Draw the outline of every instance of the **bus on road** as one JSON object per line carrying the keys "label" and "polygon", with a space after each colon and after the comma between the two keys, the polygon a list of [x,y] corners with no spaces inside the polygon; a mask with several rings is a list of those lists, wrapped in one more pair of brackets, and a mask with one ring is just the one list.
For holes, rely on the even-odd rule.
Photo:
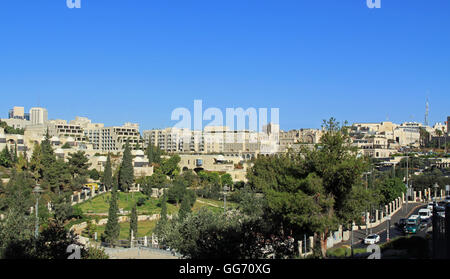
{"label": "bus on road", "polygon": [[404,230],[406,234],[415,234],[419,231],[421,220],[421,219],[419,215],[413,215],[408,218],[408,219]]}

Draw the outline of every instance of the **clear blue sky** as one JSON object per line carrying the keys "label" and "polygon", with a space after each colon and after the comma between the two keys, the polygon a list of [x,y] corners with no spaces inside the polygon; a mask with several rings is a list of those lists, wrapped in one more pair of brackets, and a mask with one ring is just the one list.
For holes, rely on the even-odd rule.
{"label": "clear blue sky", "polygon": [[450,0],[382,0],[382,9],[368,9],[364,0],[82,0],[82,9],[67,9],[65,0],[2,0],[0,7],[0,117],[7,117],[7,110],[15,105],[29,107],[39,105],[47,108],[51,119],[73,119],[77,114],[111,126],[128,122],[139,122],[142,129],[171,126],[170,113],[177,107],[193,108],[193,99],[202,99],[205,107],[269,107],[279,107],[281,129],[320,127],[323,119],[331,117],[351,122],[379,122],[387,119],[396,122],[413,120],[423,122],[427,95],[430,102],[430,123],[443,122],[450,113]]}

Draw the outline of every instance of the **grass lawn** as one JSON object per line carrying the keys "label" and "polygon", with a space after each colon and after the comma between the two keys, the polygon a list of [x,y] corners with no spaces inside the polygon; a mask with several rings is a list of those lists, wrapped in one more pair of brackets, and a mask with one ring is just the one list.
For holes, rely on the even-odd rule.
{"label": "grass lawn", "polygon": [[[81,208],[84,213],[108,213],[109,207],[109,200],[112,194],[108,192],[92,199],[82,203],[74,206]],[[146,198],[146,196],[140,192],[132,193],[127,193],[119,192],[119,207],[126,211],[130,211],[134,203],[140,198]],[[149,215],[156,214],[160,213],[161,209],[158,205],[159,200],[155,198],[150,198],[145,201],[145,204],[138,206],[137,210],[139,215]],[[178,210],[175,206],[167,203],[168,214],[172,214],[178,211]]]}
{"label": "grass lawn", "polygon": [[[138,237],[151,236],[152,232],[156,225],[157,221],[139,221],[138,224]],[[120,232],[119,239],[128,239],[129,237],[129,233],[130,223],[128,222],[122,222],[124,223],[119,223],[120,227]],[[97,226],[96,230],[99,240],[101,235],[105,231],[106,225],[102,225],[104,226]],[[86,232],[83,232],[83,236],[87,237],[87,236]]]}
{"label": "grass lawn", "polygon": [[[223,208],[225,202],[216,200],[201,198],[197,198],[197,200],[194,205],[192,209],[194,211],[198,211],[200,208],[205,207],[215,212],[223,212]],[[227,201],[227,209],[235,208],[239,205],[235,203]],[[213,206],[209,204],[213,204],[215,206]]]}
{"label": "grass lawn", "polygon": [[[75,207],[79,207],[85,213],[108,213],[109,207],[109,200],[111,196],[111,193],[105,193],[85,202],[74,206]],[[139,192],[133,193],[127,193],[119,192],[119,207],[126,211],[130,211],[134,203],[140,198],[146,198],[146,195]],[[199,210],[200,208],[205,207],[215,212],[223,212],[223,201],[202,198],[198,198],[192,209],[194,212]],[[138,206],[138,215],[147,215],[158,214],[161,212],[161,208],[158,204],[160,199],[154,198],[150,198],[145,201],[145,204]],[[178,212],[180,205],[176,206],[167,202],[168,215],[171,215]],[[227,201],[227,209],[238,207],[236,203]]]}

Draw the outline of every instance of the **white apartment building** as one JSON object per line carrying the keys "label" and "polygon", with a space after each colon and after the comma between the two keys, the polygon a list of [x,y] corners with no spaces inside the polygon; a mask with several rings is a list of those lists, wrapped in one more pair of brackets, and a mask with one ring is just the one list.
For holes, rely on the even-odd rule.
{"label": "white apartment building", "polygon": [[122,152],[127,140],[133,150],[135,147],[138,143],[142,146],[143,142],[142,142],[139,130],[139,124],[126,123],[122,126],[105,127],[103,123],[92,123],[90,119],[83,117],[76,117],[75,120],[70,121],[70,125],[74,125],[80,128],[81,130],[83,141],[92,144],[92,148],[101,152]]}
{"label": "white apartment building", "polygon": [[170,153],[190,153],[213,154],[223,153],[224,154],[232,154],[236,156],[244,154],[250,154],[246,158],[252,157],[264,150],[265,153],[273,153],[278,152],[279,126],[271,124],[265,126],[265,132],[260,133],[246,130],[234,131],[225,126],[206,126],[203,131],[175,128],[157,129],[144,131],[143,134],[145,145],[151,144],[158,147],[164,151]]}
{"label": "white apartment building", "polygon": [[46,124],[46,123],[48,120],[48,113],[47,109],[43,108],[35,107],[30,109],[30,117],[31,125],[35,125]]}

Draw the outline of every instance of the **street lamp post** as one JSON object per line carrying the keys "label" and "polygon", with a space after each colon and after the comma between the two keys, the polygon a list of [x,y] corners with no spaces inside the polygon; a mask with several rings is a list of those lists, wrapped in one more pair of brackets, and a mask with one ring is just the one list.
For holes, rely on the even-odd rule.
{"label": "street lamp post", "polygon": [[387,219],[386,217],[387,221],[387,243],[390,239],[389,231],[390,227],[390,219],[391,219],[390,215],[387,215]]}
{"label": "street lamp post", "polygon": [[39,194],[44,191],[41,188],[39,184],[36,184],[36,185],[33,190],[33,192],[36,196],[36,203],[35,207],[36,215],[35,232],[35,238],[37,238],[39,234],[39,218],[38,214],[39,198]]}
{"label": "street lamp post", "polygon": [[433,187],[434,189],[434,198],[435,196],[434,200],[437,201],[437,190],[439,187],[440,186],[436,183],[438,182],[436,182]]}

